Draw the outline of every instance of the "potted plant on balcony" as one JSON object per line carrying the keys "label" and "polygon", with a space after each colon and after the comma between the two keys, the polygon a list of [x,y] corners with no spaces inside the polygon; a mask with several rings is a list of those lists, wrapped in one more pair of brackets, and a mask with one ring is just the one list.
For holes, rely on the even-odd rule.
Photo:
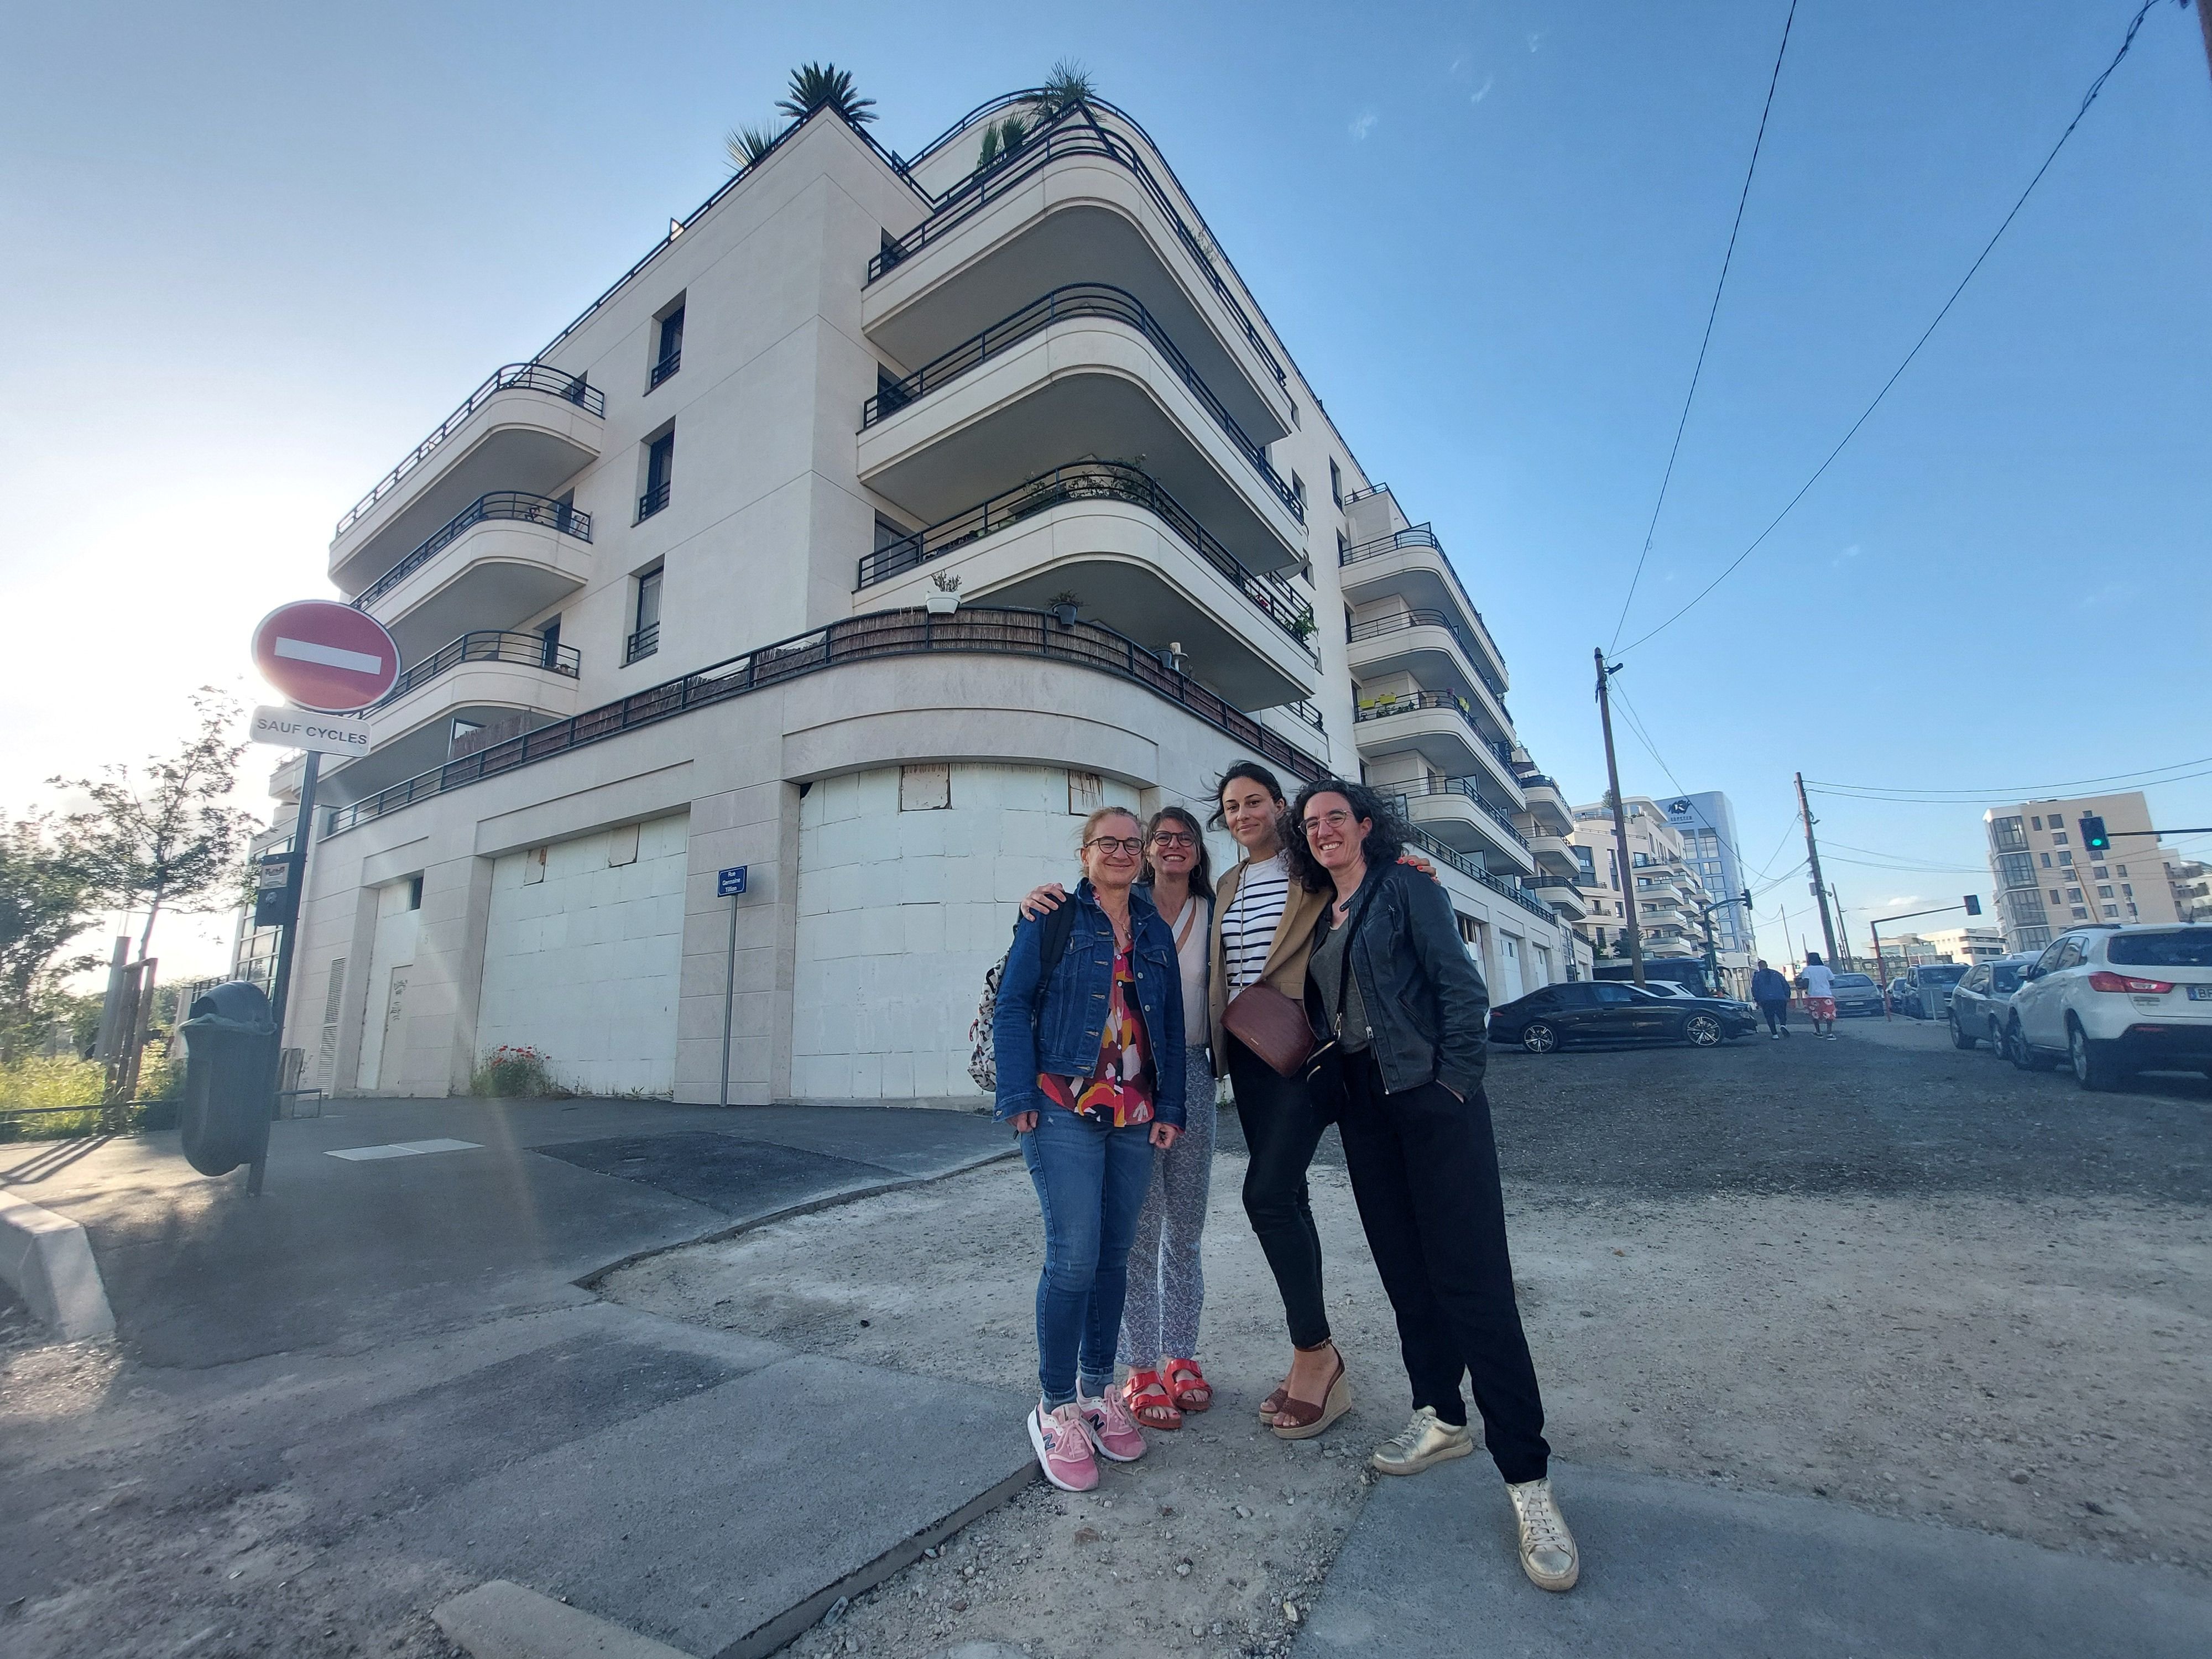
{"label": "potted plant on balcony", "polygon": [[1311,608],[1301,611],[1292,621],[1289,630],[1292,637],[1302,646],[1310,645],[1317,629],[1317,623]]}
{"label": "potted plant on balcony", "polygon": [[1052,596],[1048,603],[1049,611],[1062,628],[1072,628],[1077,621],[1080,599],[1077,593],[1069,590],[1063,590]]}
{"label": "potted plant on balcony", "polygon": [[951,616],[957,611],[960,600],[961,575],[953,572],[940,572],[933,576],[933,591],[924,595],[924,610],[933,616]]}

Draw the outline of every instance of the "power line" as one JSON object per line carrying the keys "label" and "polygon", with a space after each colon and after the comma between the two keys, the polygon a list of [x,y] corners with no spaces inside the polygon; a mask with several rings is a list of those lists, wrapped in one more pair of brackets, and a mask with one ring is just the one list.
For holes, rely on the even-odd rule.
{"label": "power line", "polygon": [[1768,524],[1717,575],[1686,604],[1656,627],[1613,655],[1632,651],[1668,629],[1699,604],[1750,557],[1820,480],[1877,409],[1940,325],[2025,204],[2100,93],[2106,82],[2128,53],[2142,23],[2157,0],[2142,0],[2116,54],[2085,94],[2074,116],[2002,221],[1935,317],[1879,391],[1812,474]]}
{"label": "power line", "polygon": [[2189,768],[2212,767],[2212,756],[2159,766],[2061,782],[2006,787],[1881,786],[1808,780],[1807,788],[1821,792],[1880,799],[1901,799],[1911,797],[1956,797],[1976,799],[2015,799],[2023,801],[2056,798],[2057,792],[2103,783],[2142,779],[2147,785],[2180,780],[2154,776]]}
{"label": "power line", "polygon": [[1759,157],[1796,7],[1796,0],[1791,0],[1722,265],[1692,376],[1647,531],[1616,625],[1612,644],[1617,645],[1652,545],[1701,375]]}

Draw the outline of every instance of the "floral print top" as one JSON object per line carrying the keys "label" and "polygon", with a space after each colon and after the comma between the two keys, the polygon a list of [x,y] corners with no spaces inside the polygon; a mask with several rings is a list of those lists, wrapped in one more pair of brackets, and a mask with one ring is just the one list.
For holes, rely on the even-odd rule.
{"label": "floral print top", "polygon": [[1037,1086],[1049,1101],[1104,1127],[1118,1128],[1150,1122],[1154,1115],[1155,1074],[1152,1045],[1146,1030],[1135,987],[1132,951],[1127,947],[1116,951],[1113,966],[1112,988],[1102,1033],[1098,1060],[1090,1078],[1072,1078],[1040,1073]]}

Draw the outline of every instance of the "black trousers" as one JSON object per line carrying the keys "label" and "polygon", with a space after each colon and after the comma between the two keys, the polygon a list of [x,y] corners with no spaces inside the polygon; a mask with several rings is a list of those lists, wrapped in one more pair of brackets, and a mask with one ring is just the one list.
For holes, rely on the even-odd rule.
{"label": "black trousers", "polygon": [[1788,1025],[1789,1002],[1785,1001],[1762,1000],[1756,1006],[1765,1018],[1771,1032],[1778,1032]]}
{"label": "black trousers", "polygon": [[1315,1348],[1331,1338],[1324,1307],[1322,1249],[1310,1205],[1307,1171],[1328,1120],[1303,1079],[1284,1079],[1233,1036],[1224,1036],[1228,1067],[1249,1159],[1242,1194],[1244,1208],[1279,1289],[1291,1340],[1299,1347]]}
{"label": "black trousers", "polygon": [[1459,1383],[1469,1375],[1489,1451],[1507,1482],[1541,1478],[1548,1469],[1541,1399],[1514,1294],[1497,1157],[1486,1097],[1480,1091],[1463,1103],[1435,1082],[1389,1096],[1370,1054],[1346,1056],[1346,1099],[1339,1123],[1354,1194],[1376,1265],[1395,1312],[1414,1407],[1431,1407],[1448,1423],[1467,1422]]}

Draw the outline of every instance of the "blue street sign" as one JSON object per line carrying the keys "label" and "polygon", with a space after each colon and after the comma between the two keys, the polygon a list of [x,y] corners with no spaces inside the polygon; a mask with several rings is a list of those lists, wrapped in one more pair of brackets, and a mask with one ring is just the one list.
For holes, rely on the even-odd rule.
{"label": "blue street sign", "polygon": [[744,894],[747,890],[747,866],[739,866],[723,868],[718,871],[718,896],[734,896]]}

